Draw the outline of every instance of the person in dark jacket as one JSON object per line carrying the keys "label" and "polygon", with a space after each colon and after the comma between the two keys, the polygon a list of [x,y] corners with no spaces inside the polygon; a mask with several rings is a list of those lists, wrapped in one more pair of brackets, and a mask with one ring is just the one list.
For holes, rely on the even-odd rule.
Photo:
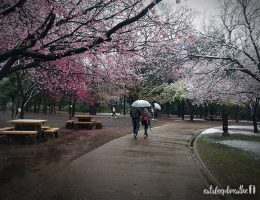
{"label": "person in dark jacket", "polygon": [[136,140],[138,133],[140,125],[140,119],[142,114],[140,109],[135,107],[132,107],[130,111],[130,115],[132,119],[133,133]]}

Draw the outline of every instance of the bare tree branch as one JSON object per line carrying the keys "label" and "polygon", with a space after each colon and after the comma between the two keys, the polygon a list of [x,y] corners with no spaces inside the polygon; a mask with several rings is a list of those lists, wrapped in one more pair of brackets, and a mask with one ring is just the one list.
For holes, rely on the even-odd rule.
{"label": "bare tree branch", "polygon": [[15,11],[17,7],[21,7],[25,4],[26,0],[18,0],[17,2],[10,6],[9,6],[6,8],[2,10],[0,10],[0,16],[5,16]]}

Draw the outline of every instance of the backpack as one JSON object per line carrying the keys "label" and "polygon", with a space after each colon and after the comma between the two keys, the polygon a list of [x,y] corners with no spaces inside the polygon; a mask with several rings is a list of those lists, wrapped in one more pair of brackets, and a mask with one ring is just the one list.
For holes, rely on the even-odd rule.
{"label": "backpack", "polygon": [[134,119],[138,118],[139,116],[138,110],[134,108],[130,111],[131,118],[132,117]]}
{"label": "backpack", "polygon": [[142,118],[142,124],[149,124],[149,114],[147,113],[143,113]]}

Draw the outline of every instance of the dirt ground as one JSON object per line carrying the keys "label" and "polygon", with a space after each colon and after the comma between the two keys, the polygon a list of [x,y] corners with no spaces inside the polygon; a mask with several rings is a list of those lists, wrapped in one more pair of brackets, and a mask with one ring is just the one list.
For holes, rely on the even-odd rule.
{"label": "dirt ground", "polygon": [[[27,114],[25,118],[47,119],[48,123],[47,124],[53,127],[60,127],[59,137],[56,139],[51,136],[47,138],[47,141],[42,142],[36,141],[35,137],[27,138],[20,140],[15,140],[10,145],[6,136],[0,137],[0,200],[2,191],[6,192],[10,190],[10,186],[19,185],[22,179],[23,182],[32,183],[39,181],[46,178],[57,171],[66,166],[72,161],[78,158],[88,152],[112,140],[132,133],[131,120],[129,116],[119,116],[116,118],[112,118],[109,116],[94,116],[96,120],[102,121],[103,125],[103,129],[97,129],[89,130],[81,129],[77,130],[64,128],[65,122],[68,117],[67,113],[61,113],[53,115]],[[10,114],[6,113],[1,113],[0,118],[0,127],[10,126],[10,124],[6,123],[10,118]],[[152,121],[152,126],[159,126],[165,124],[165,120],[160,120],[156,121]],[[21,190],[22,188],[16,188],[17,190]],[[141,131],[144,128],[140,127]]]}

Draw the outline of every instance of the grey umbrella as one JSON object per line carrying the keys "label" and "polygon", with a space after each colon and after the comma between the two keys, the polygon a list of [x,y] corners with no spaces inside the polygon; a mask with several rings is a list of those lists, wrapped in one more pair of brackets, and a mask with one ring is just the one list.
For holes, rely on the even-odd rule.
{"label": "grey umbrella", "polygon": [[146,107],[150,107],[151,105],[148,101],[144,100],[137,100],[133,102],[131,106],[136,107],[142,107],[142,108]]}
{"label": "grey umbrella", "polygon": [[155,110],[156,109],[161,110],[161,106],[157,103],[154,103]]}

